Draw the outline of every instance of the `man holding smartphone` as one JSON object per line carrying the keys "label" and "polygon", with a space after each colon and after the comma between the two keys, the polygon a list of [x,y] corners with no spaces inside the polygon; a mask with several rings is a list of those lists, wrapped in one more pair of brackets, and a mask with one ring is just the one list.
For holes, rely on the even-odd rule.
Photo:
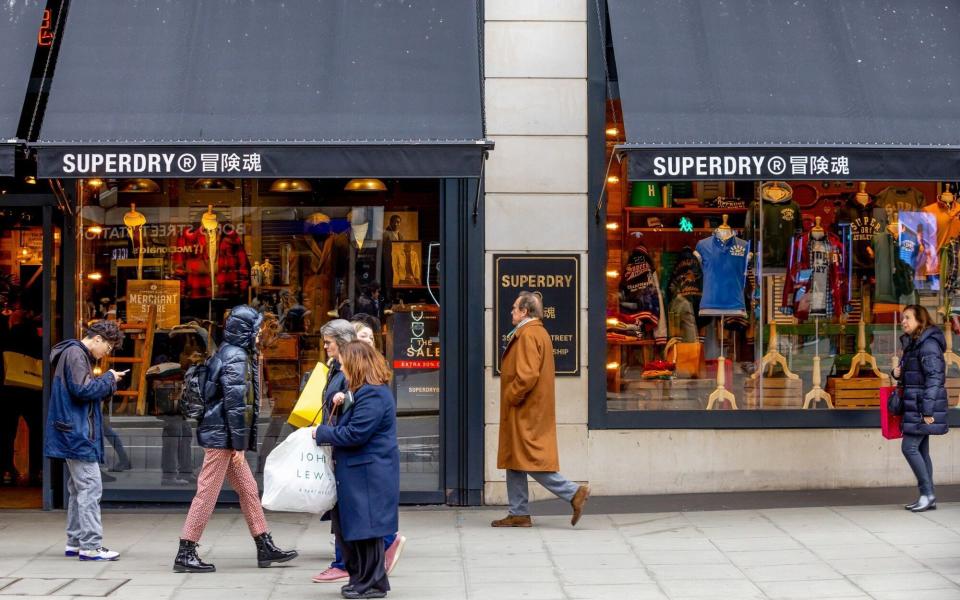
{"label": "man holding smartphone", "polygon": [[94,376],[93,368],[96,362],[109,354],[123,342],[123,334],[116,321],[103,321],[90,323],[82,340],[66,340],[56,345],[50,354],[52,375],[48,418],[46,423],[44,452],[47,457],[65,459],[68,471],[67,484],[69,495],[67,517],[65,557],[77,557],[82,561],[116,560],[120,554],[102,546],[102,526],[100,508],[102,485],[100,466],[104,459],[101,401],[115,393],[119,381],[128,371],[109,370],[104,375]]}

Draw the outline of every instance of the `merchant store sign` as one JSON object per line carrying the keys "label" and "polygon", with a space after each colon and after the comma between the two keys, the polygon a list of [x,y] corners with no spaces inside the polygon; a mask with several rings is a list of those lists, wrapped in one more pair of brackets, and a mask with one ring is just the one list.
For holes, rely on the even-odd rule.
{"label": "merchant store sign", "polygon": [[764,179],[817,180],[881,179],[886,180],[933,180],[954,178],[960,159],[959,151],[933,148],[883,148],[855,147],[838,149],[829,147],[711,148],[656,149],[648,147],[625,145],[617,149],[627,159],[630,178],[634,180],[760,180]]}
{"label": "merchant store sign", "polygon": [[509,255],[497,254],[493,256],[496,287],[494,302],[495,374],[499,375],[503,351],[513,326],[511,319],[511,308],[519,293],[525,291],[537,293],[542,297],[544,310],[543,323],[551,338],[554,349],[556,375],[576,376],[580,374],[579,353],[579,255]]}
{"label": "merchant store sign", "polygon": [[157,327],[161,329],[170,329],[180,324],[180,304],[181,286],[179,280],[128,280],[127,285],[127,319],[131,322],[147,322],[150,306],[156,306]]}

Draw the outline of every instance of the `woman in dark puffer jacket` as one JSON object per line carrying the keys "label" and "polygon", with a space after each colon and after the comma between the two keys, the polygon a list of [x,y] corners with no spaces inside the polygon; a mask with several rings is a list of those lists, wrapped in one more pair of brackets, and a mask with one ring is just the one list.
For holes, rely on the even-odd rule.
{"label": "woman in dark puffer jacket", "polygon": [[945,338],[941,330],[933,324],[928,311],[920,305],[909,305],[903,311],[901,322],[904,333],[901,337],[902,357],[899,366],[894,369],[893,374],[898,381],[904,405],[902,451],[907,461],[917,478],[920,495],[919,500],[904,507],[914,512],[936,509],[932,464],[929,452],[929,435],[944,435],[948,430],[948,399],[945,387],[945,369],[944,353],[946,346]]}
{"label": "woman in dark puffer jacket", "polygon": [[208,365],[210,369],[205,393],[204,414],[197,429],[198,444],[204,448],[204,462],[198,477],[197,490],[182,530],[179,549],[173,571],[198,573],[215,571],[214,565],[202,562],[197,553],[197,545],[214,509],[226,477],[238,495],[242,511],[256,546],[259,567],[268,567],[271,563],[288,561],[298,556],[295,550],[283,551],[273,543],[260,502],[257,484],[245,459],[245,451],[257,451],[257,424],[261,387],[260,352],[275,343],[279,333],[278,318],[272,314],[262,315],[249,306],[241,305],[232,309],[225,323],[224,342]]}

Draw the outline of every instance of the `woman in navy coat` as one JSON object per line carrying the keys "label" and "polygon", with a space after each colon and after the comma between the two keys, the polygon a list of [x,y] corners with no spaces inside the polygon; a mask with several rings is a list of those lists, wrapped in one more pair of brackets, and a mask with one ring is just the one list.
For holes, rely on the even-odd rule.
{"label": "woman in navy coat", "polygon": [[929,436],[946,434],[948,430],[948,398],[945,386],[945,369],[944,353],[946,346],[945,338],[941,330],[933,324],[927,309],[918,305],[910,305],[903,310],[901,323],[904,333],[900,340],[903,352],[899,366],[894,369],[893,374],[898,381],[904,405],[902,451],[907,461],[917,478],[920,496],[916,502],[906,505],[905,509],[920,512],[936,508],[932,464],[929,452]]}
{"label": "woman in navy coat", "polygon": [[383,598],[390,589],[385,567],[383,537],[398,531],[399,481],[399,453],[394,399],[388,387],[390,373],[383,356],[364,342],[353,341],[340,348],[341,364],[351,393],[340,407],[341,414],[336,425],[319,425],[316,431],[317,445],[332,444],[338,495],[337,505],[332,512],[334,532],[342,549],[350,583],[342,588],[343,598]]}

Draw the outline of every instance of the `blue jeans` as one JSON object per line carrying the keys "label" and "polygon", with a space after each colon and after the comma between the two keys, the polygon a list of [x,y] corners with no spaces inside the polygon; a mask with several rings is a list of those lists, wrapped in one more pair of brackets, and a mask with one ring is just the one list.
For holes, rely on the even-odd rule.
{"label": "blue jeans", "polygon": [[933,473],[929,450],[929,435],[923,435],[903,434],[901,447],[902,452],[918,481],[919,490],[921,495],[934,496]]}
{"label": "blue jeans", "polygon": [[[335,560],[330,564],[331,568],[337,568],[345,571],[346,569],[342,554],[342,550],[338,541],[335,545]],[[383,540],[384,546],[384,552],[392,545],[398,534],[391,534],[393,535],[384,536]]]}

